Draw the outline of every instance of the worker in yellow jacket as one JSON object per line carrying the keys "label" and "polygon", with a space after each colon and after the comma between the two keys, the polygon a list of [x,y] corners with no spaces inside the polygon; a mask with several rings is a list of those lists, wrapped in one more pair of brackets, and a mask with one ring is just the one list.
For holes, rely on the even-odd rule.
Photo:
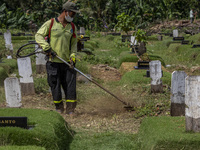
{"label": "worker in yellow jacket", "polygon": [[[63,114],[64,110],[64,107],[61,90],[61,85],[65,93],[66,109],[66,114],[73,114],[76,106],[77,101],[76,92],[76,73],[73,67],[70,67],[54,56],[57,55],[63,59],[67,61],[73,66],[75,65],[76,61],[75,57],[77,50],[77,43],[76,28],[72,21],[76,13],[79,13],[75,3],[71,2],[66,2],[63,6],[62,13],[56,18],[46,21],[37,32],[35,36],[36,41],[42,48],[46,52],[48,59],[46,66],[47,72],[48,83],[51,88],[54,103],[57,111]],[[45,40],[45,36],[49,36],[49,41]]]}

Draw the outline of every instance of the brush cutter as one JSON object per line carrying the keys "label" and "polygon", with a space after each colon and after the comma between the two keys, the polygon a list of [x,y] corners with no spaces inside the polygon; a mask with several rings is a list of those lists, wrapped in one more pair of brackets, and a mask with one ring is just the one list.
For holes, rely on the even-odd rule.
{"label": "brush cutter", "polygon": [[[16,56],[19,58],[29,57],[29,56],[39,53],[44,53],[44,52],[36,42],[33,42],[26,44],[20,47],[17,52]],[[54,57],[56,57],[60,60],[66,64],[70,67],[74,69],[75,71],[79,73],[86,78],[91,82],[95,84],[102,89],[114,97],[119,101],[125,105],[124,108],[128,110],[133,110],[133,107],[129,105],[129,104],[118,97],[105,88],[99,84],[94,80],[86,75],[82,72],[76,68],[75,67],[71,67],[71,64],[70,64],[66,61],[57,55]]]}

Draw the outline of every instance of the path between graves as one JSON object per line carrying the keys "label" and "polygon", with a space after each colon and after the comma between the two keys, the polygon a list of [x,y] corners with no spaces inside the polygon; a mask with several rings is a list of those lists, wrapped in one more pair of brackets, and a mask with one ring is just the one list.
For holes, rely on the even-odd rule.
{"label": "path between graves", "polygon": [[[92,99],[87,99],[87,103],[83,103],[78,104],[76,111],[76,115],[72,117],[68,116],[69,115],[62,114],[63,117],[73,129],[78,130],[85,130],[97,132],[101,132],[109,130],[122,132],[127,133],[137,133],[139,128],[141,119],[134,119],[134,112],[128,112],[122,107],[125,106],[110,96],[106,95],[94,95]],[[54,110],[54,106],[51,94],[50,93],[46,94],[40,93],[41,94],[36,94],[32,96],[25,96],[22,98],[23,108],[33,108],[49,110]],[[91,67],[91,74],[95,79],[104,81],[105,82],[116,81],[120,80],[121,76],[118,70],[114,68],[110,67],[106,65],[95,65]],[[92,88],[97,85],[91,84],[78,83],[78,88]],[[116,94],[119,96],[120,92]]]}

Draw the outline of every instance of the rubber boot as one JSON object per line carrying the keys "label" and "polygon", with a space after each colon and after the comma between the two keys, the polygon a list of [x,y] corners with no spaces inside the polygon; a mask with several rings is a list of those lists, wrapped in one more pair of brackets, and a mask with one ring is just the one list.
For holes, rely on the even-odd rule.
{"label": "rubber boot", "polygon": [[64,111],[64,106],[62,101],[61,103],[57,104],[55,104],[56,107],[56,111],[59,113],[63,113]]}

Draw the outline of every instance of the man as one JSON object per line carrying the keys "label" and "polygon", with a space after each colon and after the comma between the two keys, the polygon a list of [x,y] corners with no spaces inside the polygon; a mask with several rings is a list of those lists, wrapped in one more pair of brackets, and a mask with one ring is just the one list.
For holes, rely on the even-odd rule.
{"label": "man", "polygon": [[[64,107],[61,90],[61,85],[65,93],[66,109],[66,114],[73,114],[76,106],[76,71],[72,69],[76,62],[75,57],[77,49],[77,45],[76,30],[72,22],[75,14],[79,12],[76,7],[75,3],[70,2],[66,2],[63,6],[62,13],[58,17],[53,19],[53,25],[51,20],[45,22],[35,35],[36,42],[39,44],[46,53],[49,58],[46,65],[48,83],[51,88],[53,99],[57,112],[62,113],[64,112]],[[56,53],[60,57],[67,61],[71,64],[71,68],[56,57]],[[45,38],[50,33],[50,39],[48,43]],[[75,30],[74,32],[73,27]]]}

